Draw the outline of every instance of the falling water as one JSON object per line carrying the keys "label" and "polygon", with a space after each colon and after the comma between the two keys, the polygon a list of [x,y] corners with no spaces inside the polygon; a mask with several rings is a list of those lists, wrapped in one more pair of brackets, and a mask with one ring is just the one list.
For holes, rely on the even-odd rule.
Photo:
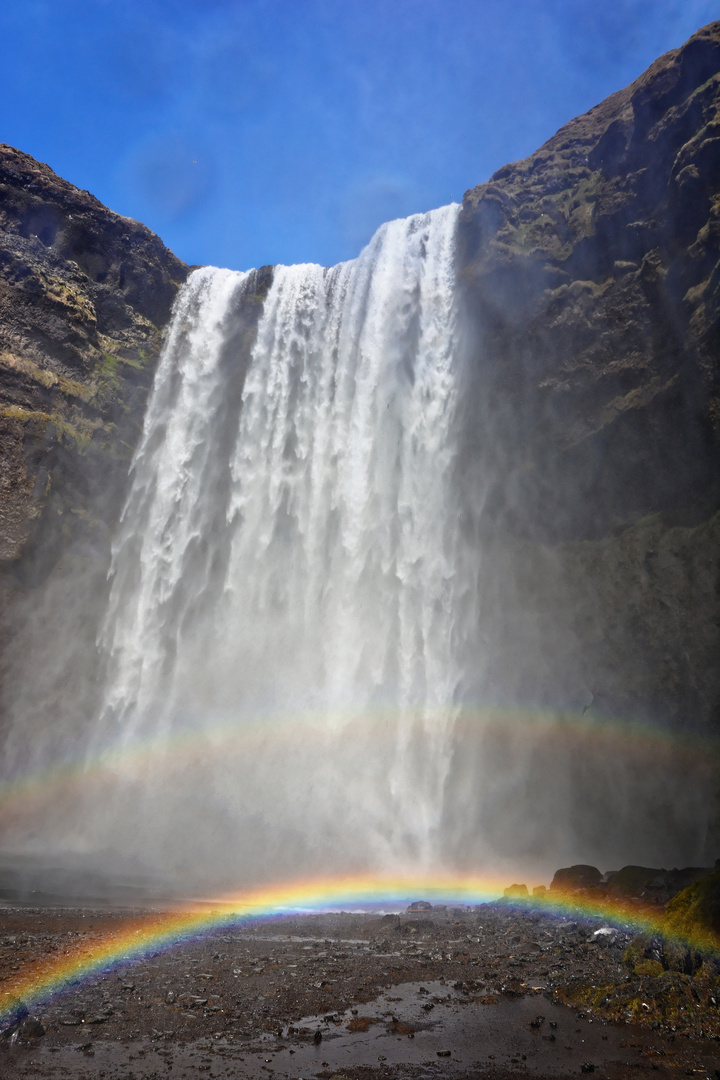
{"label": "falling water", "polygon": [[[342,818],[342,800],[356,788],[379,852],[387,859],[438,857],[435,849],[449,764],[451,731],[459,682],[455,615],[459,590],[458,515],[453,503],[454,435],[458,394],[455,366],[454,238],[458,206],[385,224],[357,260],[329,269],[311,264],[276,268],[249,361],[232,348],[238,308],[252,276],[207,267],[193,273],[177,304],[133,466],[133,481],[113,551],[111,597],[100,640],[110,666],[101,733],[130,741],[152,733],[170,737],[180,727],[243,722],[279,714],[313,716],[335,770],[324,784],[325,794]],[[317,768],[296,749],[280,766],[287,813],[293,814],[293,793]],[[356,728],[380,713],[393,731],[369,748]],[[337,743],[355,747],[344,765]]]}

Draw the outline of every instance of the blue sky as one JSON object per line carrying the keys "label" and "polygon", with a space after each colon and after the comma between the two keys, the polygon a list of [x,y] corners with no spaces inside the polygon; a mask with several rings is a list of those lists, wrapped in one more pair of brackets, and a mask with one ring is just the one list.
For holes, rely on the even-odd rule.
{"label": "blue sky", "polygon": [[312,261],[330,264],[355,255],[382,221],[455,201],[505,162],[527,156],[567,121],[634,79],[660,54],[683,43],[692,32],[719,15],[717,0],[366,0],[5,0],[0,9],[0,62],[3,75],[0,139],[37,157],[117,211],[147,223],[183,260],[245,269],[262,263]]}

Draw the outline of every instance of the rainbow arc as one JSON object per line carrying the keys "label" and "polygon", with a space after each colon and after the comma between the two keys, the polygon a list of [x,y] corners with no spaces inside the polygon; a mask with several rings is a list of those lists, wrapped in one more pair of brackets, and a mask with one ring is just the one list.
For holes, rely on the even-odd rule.
{"label": "rainbow arc", "polygon": [[[377,877],[363,876],[306,881],[270,886],[173,909],[151,912],[144,917],[131,919],[99,940],[79,945],[63,956],[34,962],[5,983],[0,990],[0,1020],[8,1021],[21,1008],[36,1009],[60,992],[91,977],[147,955],[186,942],[213,931],[285,915],[339,911],[399,911],[415,900],[423,899],[435,904],[474,905],[496,901],[502,896],[505,883],[495,877]],[[637,931],[660,930],[662,911],[620,899],[593,899],[585,894],[552,894],[511,902],[518,908],[574,917],[597,918]],[[720,942],[703,939],[690,944],[720,949]]]}

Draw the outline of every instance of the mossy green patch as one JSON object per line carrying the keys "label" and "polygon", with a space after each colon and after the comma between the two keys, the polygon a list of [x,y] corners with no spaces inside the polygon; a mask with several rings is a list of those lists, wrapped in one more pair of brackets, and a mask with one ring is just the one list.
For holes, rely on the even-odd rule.
{"label": "mossy green patch", "polygon": [[69,398],[78,398],[84,401],[90,400],[91,392],[87,385],[77,380],[70,379],[48,368],[43,368],[32,360],[26,357],[13,355],[9,353],[1,353],[0,358],[0,367],[5,366],[20,372],[25,376],[47,389],[57,389],[65,396]]}
{"label": "mossy green patch", "polygon": [[64,307],[69,317],[74,321],[96,323],[96,315],[93,303],[85,291],[66,280],[38,273],[38,276],[42,282],[47,296]]}
{"label": "mossy green patch", "polygon": [[701,879],[681,892],[669,902],[662,923],[662,932],[668,936],[692,943],[702,949],[720,952],[720,868],[713,873]]}
{"label": "mossy green patch", "polygon": [[575,1008],[583,1008],[611,1022],[631,1022],[642,1026],[698,1033],[702,1030],[704,1037],[720,1037],[719,982],[717,973],[712,966],[704,966],[694,975],[664,970],[660,967],[660,972],[642,971],[621,980],[594,985],[578,981],[556,988],[553,995],[557,1001]]}
{"label": "mossy green patch", "polygon": [[630,942],[623,955],[623,962],[628,969],[632,972],[642,960],[646,958],[646,954],[649,947],[651,939],[645,934],[639,934]]}
{"label": "mossy green patch", "polygon": [[634,972],[636,975],[659,976],[664,972],[663,965],[657,960],[653,959],[643,959],[634,965]]}
{"label": "mossy green patch", "polygon": [[29,410],[17,405],[11,405],[0,408],[0,417],[19,421],[25,424],[32,425],[34,439],[43,440],[54,433],[61,444],[73,446],[79,453],[83,453],[89,445],[92,439],[94,431],[94,425],[80,418],[78,423],[73,423],[57,412],[48,413],[36,410]]}

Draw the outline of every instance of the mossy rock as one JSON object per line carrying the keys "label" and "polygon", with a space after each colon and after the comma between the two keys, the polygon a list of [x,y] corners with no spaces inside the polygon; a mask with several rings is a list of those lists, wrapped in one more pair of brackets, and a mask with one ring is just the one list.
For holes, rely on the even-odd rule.
{"label": "mossy rock", "polygon": [[665,936],[693,944],[712,953],[720,953],[720,867],[712,873],[701,879],[679,893],[669,902],[662,924],[662,931]]}
{"label": "mossy rock", "polygon": [[623,954],[623,963],[631,973],[635,971],[638,965],[645,959],[652,959],[651,954],[651,939],[648,935],[640,934],[631,940]]}
{"label": "mossy rock", "polygon": [[692,951],[685,946],[680,944],[676,941],[665,941],[663,945],[663,962],[667,970],[682,973],[692,973],[696,965],[693,962]]}
{"label": "mossy rock", "polygon": [[649,976],[656,977],[662,975],[664,970],[662,963],[655,959],[643,959],[634,965],[634,973],[639,976]]}

